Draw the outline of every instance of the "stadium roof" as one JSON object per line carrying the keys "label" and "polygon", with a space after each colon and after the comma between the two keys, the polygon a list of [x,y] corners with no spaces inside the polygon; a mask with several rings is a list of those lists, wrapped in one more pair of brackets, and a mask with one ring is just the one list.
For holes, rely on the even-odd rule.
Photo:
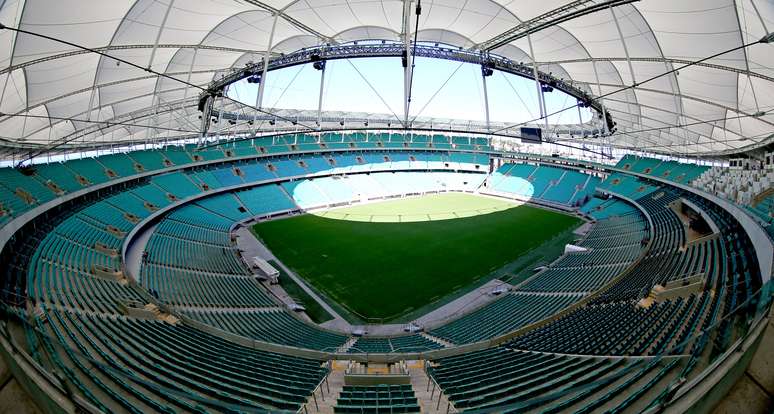
{"label": "stadium roof", "polygon": [[[519,62],[530,62],[530,39],[540,70],[574,82],[595,95],[604,95],[603,103],[619,127],[610,140],[613,145],[668,153],[720,155],[756,148],[770,143],[774,127],[774,69],[774,50],[770,44],[742,45],[759,41],[774,27],[774,3],[761,0],[685,0],[603,1],[423,0],[418,25],[413,3],[391,0],[0,0],[0,24],[72,42],[203,87],[231,68],[244,66],[248,61],[260,62],[270,46],[273,54],[294,52],[304,47],[372,39],[401,41],[406,31],[412,39],[416,26],[418,41],[437,42],[474,50],[484,49]],[[7,29],[0,31],[0,87],[2,91],[0,134],[3,147],[48,147],[67,141],[69,146],[160,139],[196,132],[200,124],[196,101],[201,90],[71,45]],[[731,49],[736,49],[639,85],[646,79]],[[95,124],[95,120],[116,122],[121,125]]]}

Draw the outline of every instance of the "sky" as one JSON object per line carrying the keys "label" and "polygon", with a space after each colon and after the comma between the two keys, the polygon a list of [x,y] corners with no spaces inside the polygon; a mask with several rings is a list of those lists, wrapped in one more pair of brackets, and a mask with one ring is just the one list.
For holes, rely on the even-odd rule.
{"label": "sky", "polygon": [[[328,61],[325,71],[323,110],[336,111],[356,111],[393,114],[400,120],[403,116],[403,69],[399,58],[361,58]],[[485,121],[486,120],[482,77],[479,65],[437,59],[417,57],[415,65],[409,116],[427,116]],[[493,75],[486,79],[491,121],[518,122],[528,121],[540,117],[535,81],[495,70]],[[268,72],[264,95],[264,107],[290,109],[317,109],[318,103],[321,72],[313,68],[311,63]],[[229,96],[247,104],[256,105],[258,86],[243,80],[229,87]],[[575,98],[558,90],[545,94],[549,113],[576,104]],[[573,109],[549,118],[549,123],[578,123],[578,111]],[[585,108],[582,113],[583,121],[587,121],[592,114]]]}

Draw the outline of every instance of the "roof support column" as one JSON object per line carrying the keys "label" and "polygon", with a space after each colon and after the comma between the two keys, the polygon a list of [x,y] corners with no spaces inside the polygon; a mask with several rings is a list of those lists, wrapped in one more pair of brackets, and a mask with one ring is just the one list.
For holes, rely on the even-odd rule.
{"label": "roof support column", "polygon": [[322,113],[322,108],[324,92],[324,86],[326,67],[325,61],[323,61],[322,67],[320,71],[321,75],[320,79],[319,94],[318,98],[317,121],[317,125],[318,129],[322,129],[321,123]]}
{"label": "roof support column", "polygon": [[533,46],[531,39],[531,35],[527,35],[527,38],[529,47],[530,59],[532,59],[533,65],[533,75],[535,82],[536,87],[539,110],[541,118],[544,118],[545,122],[545,126],[546,132],[548,129],[548,119],[545,105],[544,101],[544,97],[541,86],[539,77],[538,66],[535,56]]}
{"label": "roof support column", "polygon": [[170,12],[174,4],[175,0],[170,0],[162,20],[161,24],[158,29],[151,55],[149,59],[148,68],[149,69],[151,68],[154,60],[156,51],[160,40],[160,37],[164,28]]}
{"label": "roof support column", "polygon": [[404,69],[404,128],[408,128],[409,124],[408,120],[409,118],[411,86],[411,74],[412,70],[411,65],[411,44],[410,40],[411,34],[411,0],[404,0],[403,5],[404,6],[403,13],[403,20],[404,52],[404,59],[401,61]]}
{"label": "roof support column", "polygon": [[[11,41],[9,62],[9,69],[4,80],[2,90],[0,93],[0,108],[4,101],[5,95],[9,81],[14,71],[10,69],[12,68],[15,60],[15,49],[17,41],[17,36],[12,36]],[[14,26],[19,26],[24,7],[22,2],[18,1],[16,6],[17,8],[13,22]],[[24,110],[28,112],[29,102],[24,101]],[[23,138],[24,131],[22,131],[22,136],[19,138]],[[51,122],[49,118],[49,123]]]}
{"label": "roof support column", "polygon": [[[747,71],[747,76],[750,87],[756,107],[756,113],[760,113],[760,107],[758,102],[757,97],[750,73],[749,63],[749,59],[745,59],[745,63]],[[769,33],[766,24],[753,0],[749,0],[756,14],[760,21],[765,33]],[[735,9],[737,14],[737,20],[739,19],[738,10]],[[747,52],[745,52],[745,57],[747,57]]]}
{"label": "roof support column", "polygon": [[225,96],[227,95],[228,87],[226,87],[223,92],[223,96],[220,97],[220,106],[216,123],[217,124],[216,133],[216,139],[219,140],[223,128],[222,127],[221,121],[223,117],[223,113],[225,112]]}
{"label": "roof support column", "polygon": [[[262,110],[263,94],[264,96],[266,78],[268,70],[269,62],[273,45],[273,38],[275,33],[277,21],[279,17],[279,12],[273,16],[274,17],[269,37],[268,45],[263,59],[263,66],[262,71],[256,103],[256,107]],[[257,112],[256,115],[257,118]]]}
{"label": "roof support column", "polygon": [[[152,67],[152,66],[160,39],[162,33],[172,7],[173,7],[175,0],[170,0],[161,23],[157,32],[154,44],[147,67],[149,71]],[[157,113],[157,108],[160,103],[157,96],[159,83],[161,81],[160,77],[157,77],[154,89],[154,94],[152,98],[152,105],[154,109],[153,116],[148,118],[148,126],[146,134],[146,140],[151,139],[152,131],[151,122],[155,125]]]}
{"label": "roof support column", "polygon": [[487,85],[486,78],[488,77],[487,70],[491,70],[488,67],[482,66],[481,69],[483,88],[484,106],[485,112],[486,128],[487,132],[490,132],[490,115],[488,97]]}
{"label": "roof support column", "polygon": [[609,9],[613,17],[621,43],[623,47],[627,61],[633,85],[637,84],[636,80],[635,75],[626,43],[620,25],[619,21],[615,12],[611,5]]}
{"label": "roof support column", "polygon": [[[194,50],[193,54],[187,75],[186,80],[187,83],[190,83],[193,70],[198,53],[199,48],[197,46]],[[186,86],[184,90],[183,103],[187,97],[189,86]]]}
{"label": "roof support column", "polygon": [[[194,50],[189,69],[186,79],[186,82],[190,84],[192,74],[195,63],[198,53],[198,46]],[[188,111],[185,107],[185,103],[187,96],[189,86],[185,86],[183,99],[181,100],[180,105],[181,109],[185,115],[188,115]],[[203,128],[204,123],[202,123],[202,136],[206,133],[206,129]],[[202,113],[202,119],[203,121],[209,117]],[[207,108],[211,103],[207,103],[204,108]],[[205,109],[206,113],[209,113],[208,109]]]}
{"label": "roof support column", "polygon": [[[624,50],[631,77],[632,85],[635,86],[637,85],[635,74],[626,42],[621,29],[620,24],[615,11],[612,6],[608,6],[611,13],[616,26],[619,37]],[[630,114],[633,114],[630,99],[627,98],[627,107]]]}
{"label": "roof support column", "polygon": [[[600,105],[602,109],[602,123],[604,127],[604,133],[609,134],[609,130],[607,122],[607,115],[603,99],[599,98]],[[598,72],[596,64],[596,60],[592,58],[592,62],[595,79],[597,84],[598,92],[598,96],[602,96],[601,85],[599,79]]]}

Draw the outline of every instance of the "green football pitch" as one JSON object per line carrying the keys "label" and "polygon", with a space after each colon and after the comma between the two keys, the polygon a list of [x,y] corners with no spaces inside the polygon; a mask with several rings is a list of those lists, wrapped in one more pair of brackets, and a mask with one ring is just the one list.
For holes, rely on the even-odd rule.
{"label": "green football pitch", "polygon": [[514,261],[523,253],[539,246],[556,235],[579,225],[580,220],[572,216],[494,198],[458,193],[434,195],[359,205],[255,224],[253,231],[278,258],[331,300],[362,319],[371,318],[391,320],[439,300]]}

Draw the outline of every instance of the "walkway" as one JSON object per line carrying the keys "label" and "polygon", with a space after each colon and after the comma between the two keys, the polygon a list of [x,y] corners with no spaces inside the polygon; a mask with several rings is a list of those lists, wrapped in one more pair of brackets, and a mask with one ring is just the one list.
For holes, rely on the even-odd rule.
{"label": "walkway", "polygon": [[286,266],[251,233],[249,227],[240,227],[233,232],[236,237],[236,242],[245,263],[250,263],[252,259],[257,256],[265,260],[272,260],[311,297],[316,301],[333,317],[333,321],[329,321],[321,326],[348,334],[352,332],[352,325],[348,322],[314,292],[302,279]]}

